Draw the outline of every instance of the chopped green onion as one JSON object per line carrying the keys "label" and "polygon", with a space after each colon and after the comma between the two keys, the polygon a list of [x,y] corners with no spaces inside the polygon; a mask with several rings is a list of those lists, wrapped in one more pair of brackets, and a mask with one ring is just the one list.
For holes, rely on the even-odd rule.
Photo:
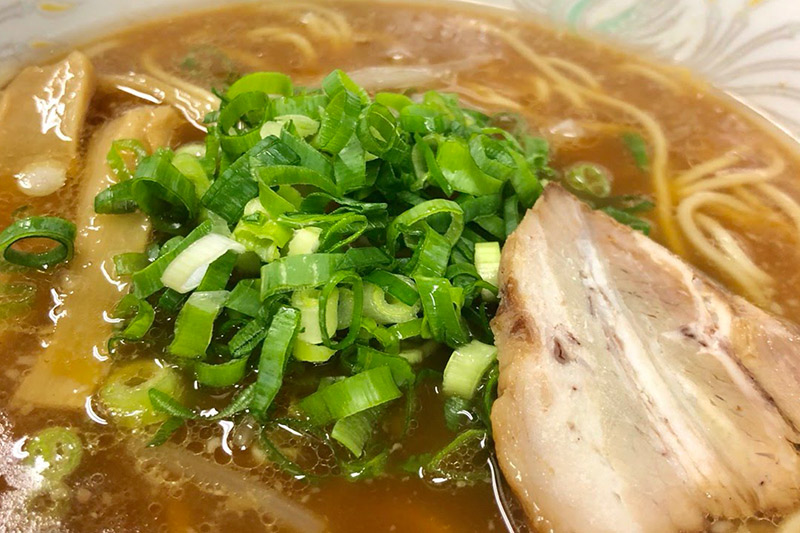
{"label": "chopped green onion", "polygon": [[[297,339],[316,346],[322,343],[322,327],[319,318],[319,310],[321,291],[313,289],[304,289],[296,291],[292,294],[291,301],[292,306],[299,310],[301,314],[301,331],[297,334]],[[326,319],[325,324],[327,335],[332,335],[337,330],[338,298],[338,291],[334,291],[327,299]]]}
{"label": "chopped green onion", "polygon": [[381,288],[371,283],[364,284],[364,315],[373,319],[379,324],[392,324],[409,321],[417,317],[420,307],[419,299],[412,305],[408,305],[400,301],[390,302],[387,298],[388,294],[384,292]]}
{"label": "chopped green onion", "polygon": [[243,216],[239,221],[233,231],[232,237],[244,246],[246,250],[254,252],[265,262],[273,261],[280,256],[279,248],[284,247],[289,241],[292,236],[292,230],[283,224],[271,219],[258,198],[253,198],[245,207]]}
{"label": "chopped green onion", "polygon": [[458,396],[450,396],[445,399],[444,406],[444,412],[445,424],[450,431],[457,432],[463,426],[470,422],[474,415],[471,410],[472,402]]}
{"label": "chopped green onion", "polygon": [[185,420],[179,417],[171,417],[164,421],[147,444],[148,447],[157,447],[166,443],[176,431],[184,425]]}
{"label": "chopped green onion", "polygon": [[393,109],[399,111],[409,105],[413,105],[413,100],[404,94],[384,92],[378,92],[374,98],[376,102]]}
{"label": "chopped green onion", "polygon": [[141,210],[155,219],[162,220],[180,225],[186,224],[196,216],[199,202],[196,189],[194,183],[183,175],[171,162],[171,153],[165,151],[160,151],[145,158],[139,163],[131,185],[131,194],[136,203]]}
{"label": "chopped green onion", "polygon": [[132,191],[133,181],[128,180],[113,184],[96,195],[94,199],[94,209],[97,214],[121,214],[134,212],[138,207]]}
{"label": "chopped green onion", "polygon": [[364,281],[368,282],[379,287],[389,295],[403,303],[409,306],[413,306],[419,302],[419,295],[413,282],[410,278],[389,272],[384,270],[376,269],[364,277]]}
{"label": "chopped green onion", "polygon": [[321,228],[311,227],[306,227],[295,230],[292,239],[289,241],[287,255],[291,256],[296,255],[313,254],[319,249],[320,243],[320,236],[322,232]]}
{"label": "chopped green onion", "polygon": [[360,373],[337,382],[306,397],[298,402],[297,407],[308,416],[311,422],[320,426],[355,414],[391,401],[401,396],[401,392],[396,386],[390,370],[387,366],[380,366]]}
{"label": "chopped green onion", "polygon": [[638,169],[644,172],[648,172],[649,162],[648,147],[644,139],[640,134],[632,132],[627,132],[622,135],[623,142],[630,152]]}
{"label": "chopped green onion", "polygon": [[139,298],[146,298],[164,287],[162,280],[162,275],[175,258],[192,244],[210,233],[213,229],[213,225],[211,221],[207,220],[193,229],[191,233],[165,251],[166,245],[162,247],[161,254],[158,258],[145,268],[132,275],[133,285],[133,292]]}
{"label": "chopped green onion", "polygon": [[[311,420],[287,422],[329,445],[336,440],[355,457],[339,462],[342,474],[353,479],[383,472],[390,450],[369,442],[387,410],[379,407],[406,393],[404,437],[416,407],[415,385],[425,379],[444,380],[448,425],[460,428],[467,410],[477,432],[464,432],[438,454],[417,461],[417,468],[439,478],[472,481],[485,476],[485,469],[461,462],[483,458],[497,375],[490,321],[497,305],[500,249],[549,181],[560,179],[591,206],[644,231],[648,226],[639,213],[652,205],[638,197],[610,197],[611,180],[597,178],[599,166],[589,163],[569,169],[565,177],[550,167],[547,140],[531,136],[523,118],[506,114],[491,116],[461,106],[457,95],[431,91],[420,94],[378,93],[374,99],[339,69],[325,77],[320,88],[296,88],[284,74],[267,72],[245,75],[220,96],[220,109],[206,116],[206,140],[148,155],[138,141],[115,141],[107,157],[119,182],[96,196],[97,213],[123,213],[139,209],[149,216],[156,236],[147,254],[121,254],[114,259],[118,275],[131,275],[133,291],[119,306],[121,339],[161,342],[149,329],[154,320],[175,325],[167,349],[198,386],[239,390],[232,401],[216,413],[182,405],[180,379],[164,387],[140,388],[147,375],[126,382],[146,422],[163,421],[150,444],[164,443],[185,421],[229,418],[248,409],[262,424],[276,424],[271,407],[286,380],[290,390],[318,390],[289,406]],[[312,476],[288,458],[264,432],[261,440],[267,454],[293,475]],[[648,147],[630,134],[623,137],[640,167]],[[74,227],[66,240],[48,253],[70,256]],[[445,345],[455,350],[442,374],[443,357],[428,357]],[[138,415],[125,417],[122,405],[122,425],[139,426]],[[30,306],[34,293],[25,289],[20,293]],[[301,363],[325,363],[316,371]],[[392,434],[393,424],[380,424],[380,428]],[[296,360],[287,375],[288,358]]]}
{"label": "chopped green onion", "polygon": [[171,396],[179,396],[183,389],[180,377],[175,371],[168,367],[164,367],[152,360],[141,360],[125,364],[112,371],[98,392],[98,399],[115,423],[123,427],[131,428],[142,427],[165,420],[166,416],[162,413],[155,411],[150,401],[149,389],[156,389]]}
{"label": "chopped green onion", "polygon": [[499,285],[498,279],[501,255],[500,244],[496,242],[475,243],[474,259],[475,267],[482,280],[496,287]]}
{"label": "chopped green onion", "polygon": [[260,129],[260,136],[263,138],[272,135],[276,137],[280,137],[282,130],[289,125],[293,126],[300,137],[305,138],[315,134],[319,129],[319,121],[303,115],[295,114],[288,114],[286,115],[276,116],[273,120],[265,122]]}
{"label": "chopped green onion", "polygon": [[261,296],[262,300],[271,295],[281,292],[286,292],[300,289],[317,287],[327,282],[340,267],[343,258],[342,254],[330,254],[317,253],[302,255],[288,256],[262,266],[261,275]]}
{"label": "chopped green onion", "polygon": [[295,359],[302,362],[317,363],[322,363],[328,361],[337,351],[322,345],[313,344],[299,339],[299,338],[295,341],[292,354]]}
{"label": "chopped green onion", "polygon": [[[354,271],[342,270],[334,274],[325,284],[320,295],[318,315],[318,329],[321,335],[322,344],[331,349],[340,350],[350,346],[356,339],[360,330],[363,311],[363,286],[361,278]],[[338,303],[332,307],[330,303],[333,296],[338,301],[338,288],[339,284],[351,284],[349,294],[352,295],[352,306],[349,310],[350,320],[348,327],[348,332],[344,338],[337,342],[332,341],[328,331],[323,328],[323,324],[334,324],[334,330],[338,325],[338,318],[332,321],[329,314],[332,310],[338,314]]]}
{"label": "chopped green onion", "polygon": [[414,383],[415,379],[415,375],[408,361],[396,355],[387,354],[366,346],[359,345],[357,349],[355,360],[352,365],[354,371],[358,372],[380,367],[389,367],[393,378],[398,387],[405,387]]}
{"label": "chopped green onion", "polygon": [[53,481],[63,479],[72,473],[80,464],[83,454],[83,446],[80,438],[74,429],[63,427],[51,427],[40,431],[30,438],[25,444],[24,449],[28,455],[25,459],[25,463],[30,465],[36,472]]}
{"label": "chopped green onion", "polygon": [[463,297],[463,292],[460,288],[452,286],[449,281],[443,278],[418,278],[416,282],[422,301],[423,311],[433,338],[450,346],[455,347],[465,343],[469,340],[468,333],[461,319],[460,313]]}
{"label": "chopped green onion", "polygon": [[175,150],[175,155],[189,155],[193,157],[201,159],[205,156],[206,152],[206,145],[201,142],[191,142],[182,145]]}
{"label": "chopped green onion", "polygon": [[421,277],[435,277],[442,276],[445,272],[451,251],[451,245],[446,238],[434,230],[429,226],[424,226],[424,230],[420,232],[421,236],[421,240],[416,246],[413,254],[411,258],[406,264],[404,269],[406,273],[414,278]]}
{"label": "chopped green onion", "polygon": [[508,152],[514,160],[517,167],[516,171],[512,172],[509,179],[521,204],[526,208],[531,208],[543,191],[543,187],[540,181],[530,168],[525,157],[513,150]]}
{"label": "chopped green onion", "polygon": [[235,267],[239,254],[232,250],[230,250],[211,263],[197,288],[197,291],[216,291],[225,289]]}
{"label": "chopped green onion", "polygon": [[193,290],[199,286],[210,265],[228,251],[240,253],[245,250],[244,246],[233,240],[218,234],[210,233],[200,238],[188,246],[175,257],[164,270],[161,276],[161,284],[183,294]]}
{"label": "chopped green onion", "polygon": [[[10,263],[28,267],[43,269],[72,258],[76,229],[73,223],[57,217],[43,216],[32,216],[15,221],[0,233],[0,249],[3,258]],[[28,239],[45,239],[53,242],[54,246],[45,251],[39,252],[25,251],[14,246]]]}
{"label": "chopped green onion", "polygon": [[479,168],[472,156],[467,142],[458,138],[453,138],[447,140],[439,146],[436,160],[445,178],[454,191],[475,195],[495,194],[502,188],[503,181],[487,174]]}
{"label": "chopped green onion", "polygon": [[362,317],[361,324],[361,329],[362,331],[359,338],[363,340],[374,338],[385,350],[393,352],[397,351],[399,344],[398,338],[394,336],[390,330],[379,325],[372,319],[367,317],[366,317]]}
{"label": "chopped green onion", "polygon": [[505,226],[505,238],[509,237],[519,224],[521,220],[519,209],[519,203],[515,194],[505,200],[503,206],[503,215]]}
{"label": "chopped green onion", "polygon": [[198,196],[202,196],[210,187],[211,183],[198,157],[185,153],[177,153],[172,160],[172,162],[176,169],[193,183]]}
{"label": "chopped green onion", "polygon": [[157,303],[159,309],[169,313],[177,313],[179,310],[188,298],[188,295],[179,293],[171,289],[167,288],[160,296]]}
{"label": "chopped green onion", "polygon": [[565,184],[572,190],[579,193],[585,193],[597,198],[604,198],[610,195],[611,189],[611,179],[609,171],[603,167],[597,164],[587,163],[580,163],[571,167],[565,172],[564,179]]}
{"label": "chopped green onion", "polygon": [[120,182],[131,179],[133,175],[128,165],[125,161],[123,154],[127,154],[133,158],[134,166],[134,170],[141,160],[148,155],[146,150],[140,141],[133,139],[117,139],[112,142],[109,151],[106,156],[106,162]]}
{"label": "chopped green onion", "polygon": [[361,103],[365,104],[369,102],[369,96],[367,92],[353,81],[346,73],[339,69],[336,69],[326,76],[322,81],[321,85],[324,92],[329,98],[332,98],[342,91],[347,90],[358,95]]}
{"label": "chopped green onion", "polygon": [[360,457],[368,440],[372,436],[376,424],[381,414],[381,408],[372,408],[338,420],[334,425],[331,431],[331,438],[337,441],[350,451],[355,457]]}
{"label": "chopped green onion", "polygon": [[450,221],[443,235],[445,241],[451,245],[455,244],[461,235],[464,225],[463,211],[457,203],[448,200],[436,199],[418,204],[395,218],[387,229],[387,246],[390,252],[395,252],[397,245],[397,241],[399,237],[412,231],[430,218],[444,214],[449,215]]}
{"label": "chopped green onion", "polygon": [[258,377],[254,387],[253,396],[251,406],[255,415],[263,417],[270,406],[282,384],[285,367],[288,360],[289,353],[300,325],[300,313],[295,309],[283,307],[279,310],[273,319],[264,341],[258,367]]}
{"label": "chopped green onion", "polygon": [[150,403],[155,411],[169,416],[173,418],[180,418],[184,420],[198,418],[198,415],[190,409],[184,406],[169,394],[162,391],[156,388],[150,388],[147,392]]}
{"label": "chopped green onion", "polygon": [[471,456],[480,455],[487,448],[487,432],[482,429],[468,429],[459,434],[447,445],[431,457],[424,467],[425,472],[435,477],[450,480],[466,482],[473,482],[487,479],[489,474],[486,468],[486,457],[483,457],[483,461],[470,460]]}
{"label": "chopped green onion", "polygon": [[290,78],[284,74],[275,72],[259,72],[244,76],[231,85],[226,94],[227,99],[232,99],[244,93],[251,92],[262,92],[269,95],[279,95],[288,96],[292,94],[293,86]]}
{"label": "chopped green onion", "polygon": [[154,320],[155,314],[153,307],[145,300],[139,299],[133,294],[128,294],[122,298],[113,311],[112,317],[118,319],[128,319],[124,329],[116,333],[112,339],[138,340],[143,338],[152,325]]}
{"label": "chopped green onion", "polygon": [[337,315],[338,319],[337,324],[337,330],[344,329],[350,326],[352,322],[355,303],[353,292],[346,288],[339,289],[339,303],[337,311]]}
{"label": "chopped green onion", "polygon": [[397,338],[400,341],[423,335],[425,321],[422,317],[409,321],[393,325],[389,330],[393,336]]}
{"label": "chopped green onion", "polygon": [[261,306],[260,293],[259,286],[260,280],[252,279],[246,279],[239,282],[231,292],[225,304],[225,307],[241,313],[251,317],[255,317]]}
{"label": "chopped green onion", "polygon": [[228,296],[228,291],[219,291],[193,292],[182,308],[175,322],[174,338],[168,348],[169,353],[175,356],[183,358],[199,358],[204,356],[212,338],[214,322],[219,314]]}
{"label": "chopped green onion", "polygon": [[374,268],[384,267],[390,264],[392,260],[382,249],[374,247],[360,247],[358,248],[350,248],[344,253],[339,266],[341,270],[352,270],[360,272]]}
{"label": "chopped green onion", "polygon": [[619,222],[629,226],[634,229],[640,231],[646,235],[650,233],[651,226],[649,222],[634,215],[627,211],[609,206],[601,209],[604,212]]}
{"label": "chopped green onion", "polygon": [[363,215],[352,213],[343,215],[324,232],[321,237],[320,250],[326,252],[336,251],[351,244],[359,238],[369,227],[369,220]]}
{"label": "chopped green onion", "polygon": [[475,340],[455,350],[448,361],[443,375],[443,389],[445,394],[457,396],[466,399],[472,398],[482,378],[486,371],[496,359],[497,353],[496,347]]}
{"label": "chopped green onion", "polygon": [[269,96],[261,92],[247,92],[236,95],[220,112],[217,121],[220,133],[220,146],[227,155],[235,159],[251,149],[261,140],[260,130],[268,115],[269,101]]}
{"label": "chopped green onion", "polygon": [[113,261],[115,266],[115,273],[117,277],[128,276],[143,269],[150,264],[150,260],[147,254],[138,252],[130,252],[119,254],[113,257]]}
{"label": "chopped green onion", "polygon": [[257,318],[248,322],[240,329],[236,333],[231,339],[228,344],[228,348],[233,358],[243,358],[249,355],[265,337],[267,332],[266,326],[262,319]]}
{"label": "chopped green onion", "polygon": [[201,199],[203,205],[219,215],[231,225],[236,223],[242,216],[244,208],[249,201],[259,195],[259,187],[258,182],[253,172],[265,165],[291,165],[298,162],[297,155],[283,147],[279,140],[274,137],[267,137],[257,143],[222,172]]}
{"label": "chopped green onion", "polygon": [[316,141],[318,148],[334,155],[344,148],[355,131],[358,117],[361,110],[361,98],[345,87],[330,98],[324,113]]}
{"label": "chopped green onion", "polygon": [[425,356],[424,350],[421,348],[411,348],[402,350],[398,353],[398,357],[405,359],[409,364],[414,365],[421,363],[424,360]]}
{"label": "chopped green onion", "polygon": [[220,364],[212,364],[200,361],[194,363],[193,368],[195,378],[200,384],[218,388],[231,386],[241,381],[244,377],[248,361],[247,357],[239,357]]}
{"label": "chopped green onion", "polygon": [[366,185],[366,159],[367,155],[361,143],[354,134],[348,142],[334,157],[334,175],[337,186],[343,192],[347,192],[359,189]]}

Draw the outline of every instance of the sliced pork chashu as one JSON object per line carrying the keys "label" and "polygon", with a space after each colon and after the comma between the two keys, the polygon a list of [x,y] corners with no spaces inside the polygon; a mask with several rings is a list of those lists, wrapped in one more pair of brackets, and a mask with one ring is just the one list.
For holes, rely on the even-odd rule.
{"label": "sliced pork chashu", "polygon": [[743,518],[761,513],[770,516],[788,512],[800,501],[800,459],[794,445],[800,438],[800,328],[777,319],[725,291],[657,243],[587,207],[558,186],[550,186],[505,245],[501,267],[502,305],[493,324],[500,360],[499,397],[491,412],[498,457],[506,476],[532,520],[540,520],[557,532],[668,532],[704,530],[709,517]]}

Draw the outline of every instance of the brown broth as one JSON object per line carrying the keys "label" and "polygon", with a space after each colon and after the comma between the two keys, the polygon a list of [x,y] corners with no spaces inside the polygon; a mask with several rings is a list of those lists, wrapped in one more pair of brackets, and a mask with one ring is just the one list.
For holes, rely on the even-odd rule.
{"label": "brown broth", "polygon": [[[495,11],[481,11],[462,6],[342,3],[324,4],[345,16],[356,35],[352,43],[333,44],[311,31],[304,6],[277,8],[268,3],[187,14],[135,27],[87,46],[99,75],[142,71],[142,54],[149,55],[162,69],[198,85],[220,87],[237,75],[256,70],[277,70],[291,75],[299,85],[313,85],[332,69],[354,70],[367,66],[436,63],[481,56],[491,58],[479,65],[426,88],[456,91],[484,86],[519,104],[532,129],[551,141],[553,166],[559,170],[581,161],[599,162],[613,173],[615,194],[653,194],[650,176],[639,170],[621,140],[621,133],[639,129],[627,116],[591,105],[579,106],[560,94],[543,101],[536,93],[532,67],[490,34],[483,31],[474,21],[489,21],[508,31],[516,31],[541,54],[566,59],[587,69],[608,93],[643,108],[661,123],[670,144],[669,166],[673,174],[742,146],[751,148],[753,161],[766,161],[771,150],[777,150],[788,163],[777,183],[794,198],[800,198],[794,178],[800,170],[797,156],[759,122],[675,67],[654,67],[622,51]],[[71,424],[80,429],[89,447],[80,469],[68,480],[72,489],[71,510],[65,515],[64,528],[77,531],[188,531],[269,531],[269,520],[187,482],[152,482],[154,467],[131,458],[132,444],[110,429],[92,422],[85,414],[38,409],[9,409],[0,436],[6,480],[0,488],[12,486],[11,446],[16,440],[50,424]],[[206,443],[219,443],[225,427],[192,425],[183,438],[183,445],[239,469],[298,500],[328,520],[331,532],[482,532],[505,529],[490,484],[436,486],[406,473],[360,483],[339,479],[310,484],[288,478],[244,452],[227,453]],[[4,409],[23,372],[40,352],[52,324],[49,315],[63,268],[50,273],[1,274],[30,281],[39,288],[36,306],[24,317],[7,321],[0,342],[4,370],[0,375],[0,409]],[[800,249],[795,232],[774,232],[770,225],[732,224],[757,264],[775,278],[775,301],[784,317],[800,322]],[[0,197],[0,226],[10,222],[13,210],[28,205],[32,212],[71,215],[75,182],[53,196],[35,200],[17,191],[10,176],[4,176]],[[442,423],[441,396],[431,389],[422,392],[418,425],[403,454],[436,449],[453,437]],[[255,28],[281,26],[308,37],[319,58],[309,63],[289,45],[266,38],[251,40],[246,34]],[[114,93],[95,96],[86,138],[96,126],[139,102],[132,97]],[[1,500],[0,517],[5,523],[35,530],[43,526],[27,519],[10,487]],[[619,66],[630,62],[646,65],[679,80],[675,90]],[[552,133],[554,127],[569,119],[584,125],[585,135],[573,139]],[[698,255],[689,252],[688,259],[724,284],[731,282]],[[466,93],[462,101],[488,111],[502,111],[504,106],[477,101]],[[655,223],[652,237],[662,241],[663,233]]]}

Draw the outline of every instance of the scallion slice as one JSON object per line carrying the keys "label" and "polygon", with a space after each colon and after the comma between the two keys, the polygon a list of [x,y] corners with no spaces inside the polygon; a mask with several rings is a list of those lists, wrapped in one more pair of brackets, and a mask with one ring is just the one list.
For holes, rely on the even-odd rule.
{"label": "scallion slice", "polygon": [[398,387],[406,387],[413,384],[416,378],[415,374],[408,361],[398,355],[388,354],[360,344],[357,348],[353,369],[356,371],[362,371],[380,367],[389,367],[393,378]]}
{"label": "scallion slice", "polygon": [[293,236],[288,245],[287,255],[302,255],[315,253],[319,249],[320,243],[320,237],[322,229],[314,227],[306,227],[295,230]]}
{"label": "scallion slice", "polygon": [[167,246],[162,247],[161,254],[158,258],[145,268],[132,275],[133,285],[133,292],[139,298],[144,298],[148,297],[164,287],[162,280],[162,276],[164,272],[175,258],[192,244],[203,237],[211,233],[214,224],[208,220],[195,227],[189,235],[178,242],[167,250],[163,250]]}
{"label": "scallion slice", "polygon": [[34,435],[25,443],[24,450],[28,455],[25,459],[25,463],[30,465],[34,470],[50,480],[61,480],[70,474],[80,465],[83,455],[83,446],[80,438],[75,430],[67,427],[51,427],[40,431]]}
{"label": "scallion slice", "polygon": [[109,151],[106,156],[106,161],[109,167],[121,182],[132,179],[133,173],[125,159],[126,154],[133,161],[133,165],[134,172],[136,167],[142,159],[148,155],[146,150],[140,141],[133,139],[117,139],[112,142]]}
{"label": "scallion slice", "polygon": [[313,344],[302,340],[298,338],[294,344],[292,355],[298,361],[312,363],[324,363],[331,359],[336,352],[336,350],[331,349],[323,345]]}
{"label": "scallion slice", "polygon": [[217,388],[228,387],[237,383],[243,379],[247,367],[248,357],[239,357],[220,364],[212,364],[201,361],[194,362],[193,370],[195,378],[200,384]]}
{"label": "scallion slice", "polygon": [[258,367],[258,377],[254,387],[251,407],[255,415],[263,417],[274,399],[282,384],[284,372],[290,351],[300,324],[300,313],[294,309],[283,306],[277,313],[273,319],[264,341]]}
{"label": "scallion slice", "polygon": [[130,179],[112,185],[97,194],[94,200],[94,209],[97,214],[121,214],[134,212],[138,206],[133,196],[132,187],[133,183]]}
{"label": "scallion slice", "polygon": [[212,337],[214,323],[228,296],[228,291],[209,291],[203,292],[197,291],[192,294],[181,309],[175,322],[174,337],[168,348],[169,353],[177,357],[186,358],[199,358],[204,356]]}
{"label": "scallion slice", "polygon": [[475,251],[474,262],[476,270],[482,279],[487,282],[496,287],[498,286],[498,279],[501,255],[500,244],[497,242],[484,242],[475,244]]}
{"label": "scallion slice", "polygon": [[396,385],[389,367],[383,366],[368,370],[334,383],[304,398],[296,406],[309,417],[310,421],[316,425],[326,425],[332,422],[389,402],[401,396],[401,392]]}
{"label": "scallion slice", "polygon": [[331,154],[336,154],[346,145],[355,131],[358,117],[361,110],[361,98],[346,88],[342,89],[332,96],[325,110],[316,141],[320,149]]}
{"label": "scallion slice", "polygon": [[238,282],[230,294],[225,304],[227,308],[251,317],[255,317],[261,307],[260,292],[259,288],[260,280],[254,279],[246,279]]}
{"label": "scallion slice", "polygon": [[392,297],[385,292],[379,287],[367,282],[364,286],[364,315],[373,319],[379,324],[392,324],[406,322],[416,318],[420,308],[419,298],[413,305],[408,305],[400,301],[391,302],[387,299]]}
{"label": "scallion slice", "polygon": [[155,411],[150,401],[149,390],[156,389],[173,397],[181,396],[183,388],[181,378],[174,370],[152,360],[139,360],[124,365],[112,371],[98,392],[98,398],[108,413],[116,423],[129,428],[142,427],[162,421],[166,418],[165,414]]}
{"label": "scallion slice", "polygon": [[131,195],[140,209],[147,214],[156,219],[169,221],[181,225],[189,222],[196,216],[199,204],[197,192],[194,183],[183,175],[172,163],[170,153],[166,151],[160,151],[145,158],[139,163],[131,183]]}
{"label": "scallion slice", "polygon": [[113,259],[115,269],[115,273],[117,277],[124,276],[128,276],[145,268],[150,263],[150,259],[145,253],[135,252],[129,252],[115,255]]}
{"label": "scallion slice", "polygon": [[[327,281],[320,294],[318,317],[322,343],[327,347],[336,350],[341,350],[351,345],[356,339],[359,332],[363,311],[363,286],[361,278],[353,271],[343,270],[336,273]],[[331,321],[328,314],[331,308],[338,313],[338,288],[339,284],[350,284],[350,289],[349,293],[352,297],[352,305],[349,310],[349,319],[348,332],[344,338],[337,342],[332,341],[328,331],[322,329],[322,325],[332,323],[338,326],[338,319]],[[332,307],[329,303],[335,294],[337,305]]]}
{"label": "scallion slice", "polygon": [[334,425],[331,431],[331,438],[337,441],[350,451],[355,456],[360,458],[368,441],[374,432],[374,428],[382,413],[380,408],[372,408],[338,420]]}
{"label": "scallion slice", "polygon": [[[33,268],[44,269],[66,260],[72,259],[73,247],[76,231],[75,225],[71,222],[57,217],[45,216],[32,216],[15,221],[0,233],[0,250],[4,259],[10,263]],[[29,239],[42,239],[51,241],[55,244],[44,251],[28,251],[15,246]]]}
{"label": "scallion slice", "polygon": [[262,300],[271,295],[281,292],[286,292],[300,289],[318,287],[327,282],[342,264],[343,254],[330,254],[316,253],[302,255],[288,256],[262,266],[261,275],[261,296]]}
{"label": "scallion slice", "polygon": [[[291,299],[291,305],[301,312],[301,330],[298,334],[297,339],[313,345],[318,345],[322,343],[322,323],[319,318],[320,313],[319,309],[321,302],[321,291],[313,289],[304,289],[293,292]],[[325,313],[326,317],[324,329],[329,337],[337,330],[338,298],[338,291],[334,290],[325,301],[326,308]]]}
{"label": "scallion slice", "polygon": [[288,96],[292,94],[293,85],[291,79],[284,74],[275,72],[260,72],[245,75],[231,85],[226,94],[227,99],[232,99],[244,93],[251,92],[261,92],[270,95],[279,95]]}
{"label": "scallion slice", "polygon": [[127,319],[127,323],[123,329],[114,335],[111,339],[137,340],[142,339],[152,325],[154,320],[155,314],[153,307],[145,300],[136,298],[134,294],[128,294],[122,298],[115,308],[112,314],[112,318],[123,319]]}
{"label": "scallion slice", "polygon": [[233,240],[218,234],[210,233],[193,242],[178,254],[168,265],[164,270],[160,279],[163,285],[183,294],[195,289],[199,286],[210,265],[228,251],[240,253],[245,251],[244,246]]}
{"label": "scallion slice", "polygon": [[450,220],[443,234],[444,240],[451,245],[455,244],[461,235],[464,226],[463,211],[457,203],[448,200],[436,199],[423,202],[415,206],[398,216],[392,221],[387,230],[387,246],[391,252],[395,252],[397,248],[397,241],[400,236],[413,230],[429,218],[445,214],[449,216]]}
{"label": "scallion slice", "polygon": [[469,343],[460,347],[453,352],[445,368],[443,379],[443,389],[446,394],[468,399],[472,398],[483,376],[487,370],[496,359],[497,353],[497,347],[474,340]]}
{"label": "scallion slice", "polygon": [[469,339],[469,335],[462,321],[460,311],[464,294],[460,288],[452,286],[449,281],[443,278],[417,278],[416,282],[421,297],[424,314],[433,338],[450,346],[455,347],[466,343]]}

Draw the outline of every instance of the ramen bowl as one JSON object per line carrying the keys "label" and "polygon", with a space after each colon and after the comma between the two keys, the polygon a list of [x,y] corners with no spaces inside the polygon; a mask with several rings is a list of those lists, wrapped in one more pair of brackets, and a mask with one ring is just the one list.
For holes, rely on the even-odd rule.
{"label": "ramen bowl", "polygon": [[800,246],[800,162],[795,141],[800,137],[800,5],[793,1],[541,0],[458,2],[226,2],[77,0],[73,2],[7,2],[0,9],[0,221],[0,349],[9,359],[0,378],[0,515],[11,530],[248,530],[317,532],[406,531],[790,532],[800,517],[800,407]]}

